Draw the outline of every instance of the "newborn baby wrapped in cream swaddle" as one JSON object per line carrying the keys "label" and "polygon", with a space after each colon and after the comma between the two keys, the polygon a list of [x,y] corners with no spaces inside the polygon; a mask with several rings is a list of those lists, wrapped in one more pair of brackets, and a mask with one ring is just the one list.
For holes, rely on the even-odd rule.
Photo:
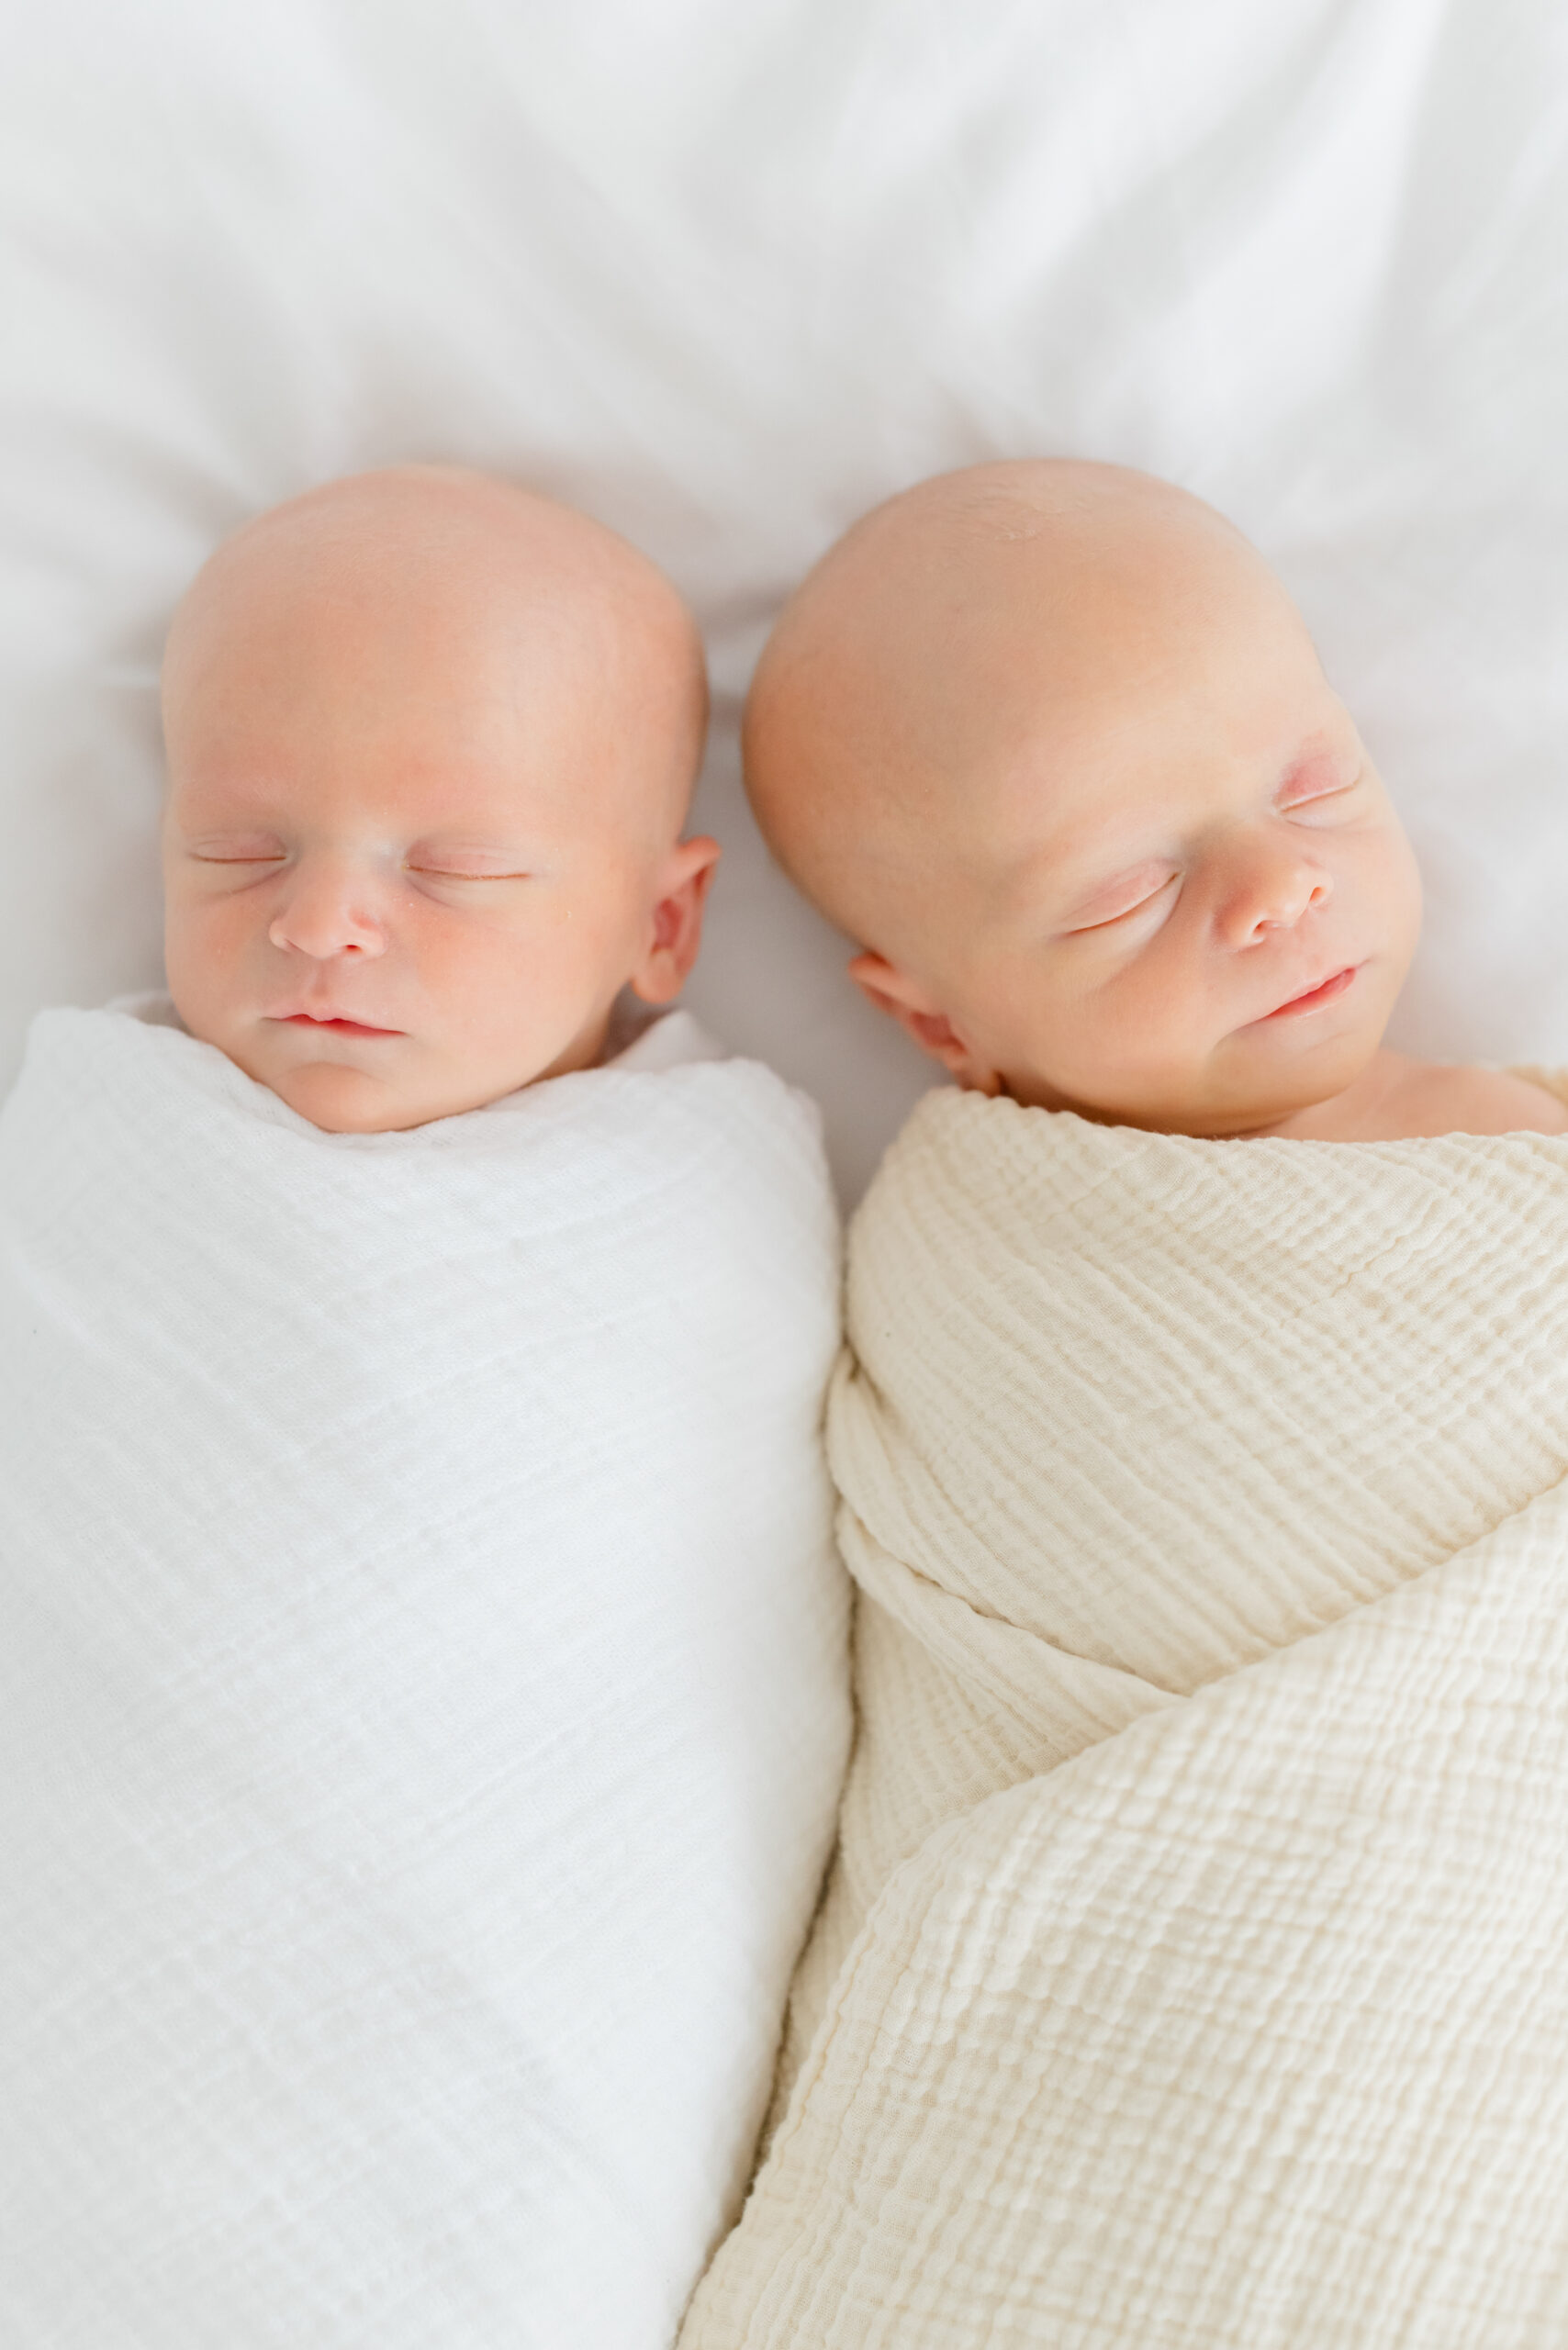
{"label": "newborn baby wrapped in cream swaddle", "polygon": [[[171,654],[170,961],[185,1023],[163,1002],[41,1015],[0,1126],[0,1422],[6,1430],[0,1711],[6,1928],[0,1952],[0,2334],[32,2350],[355,2345],[659,2350],[746,2177],[789,1979],[821,1877],[846,1733],[843,1604],[818,1449],[821,1395],[836,1341],[836,1231],[813,1110],[758,1065],[718,1058],[685,1013],[668,1013],[617,1055],[610,1001],[624,980],[656,1003],[689,961],[711,844],[672,842],[684,791],[606,915],[624,804],[603,839],[601,766],[551,813],[503,762],[493,801],[468,742],[461,795],[432,787],[429,733],[405,695],[372,759],[290,638],[300,689],[268,697],[268,758],[214,774],[190,701],[221,707],[220,746],[239,744],[230,627],[185,619]],[[608,561],[611,593],[655,593],[581,524],[490,486],[414,475],[330,492],[229,555],[252,663],[303,607],[320,665],[356,655],[391,702],[396,631],[460,609],[448,557],[483,563],[493,611],[497,539],[551,580],[550,679],[571,681],[560,565]],[[451,992],[476,966],[512,1005],[513,1024],[455,1017]],[[399,610],[368,591],[322,616],[389,532]],[[299,787],[275,728],[329,745],[332,771]],[[630,678],[641,655],[590,601],[588,634],[605,691],[604,632]],[[426,673],[416,690],[449,741],[455,703]],[[532,895],[516,856],[511,802],[524,803]],[[692,729],[657,752],[689,778]],[[503,967],[535,956],[532,989]]]}
{"label": "newborn baby wrapped in cream swaddle", "polygon": [[1416,938],[1416,869],[1380,778],[1280,584],[1223,520],[1169,487],[1103,466],[1012,464],[929,483],[867,519],[809,581],[764,658],[748,716],[748,780],[780,855],[864,951],[855,975],[961,1082],[917,1107],[850,1231],[846,1347],[827,1416],[845,1555],[856,1581],[856,1743],[829,1890],[794,1987],[784,2109],[747,2210],[697,2293],[682,2350],[991,2350],[999,2343],[1059,2350],[1558,2350],[1568,2335],[1568,1080],[1415,1063],[1380,1046]]}

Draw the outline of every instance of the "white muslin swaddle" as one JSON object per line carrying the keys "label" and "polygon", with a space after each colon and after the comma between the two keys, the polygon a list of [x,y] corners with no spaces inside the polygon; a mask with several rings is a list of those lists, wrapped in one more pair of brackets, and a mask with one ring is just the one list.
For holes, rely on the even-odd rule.
{"label": "white muslin swaddle", "polygon": [[4,1823],[0,1961],[0,2339],[49,2350],[661,2350],[743,2187],[768,2088],[782,2003],[824,1863],[847,1736],[844,1594],[819,1452],[820,1401],[836,1342],[836,1228],[812,1110],[759,1065],[709,1058],[685,1014],[661,1024],[662,1046],[402,1135],[327,1136],[151,1009],[42,1014],[0,1127],[0,1804]]}

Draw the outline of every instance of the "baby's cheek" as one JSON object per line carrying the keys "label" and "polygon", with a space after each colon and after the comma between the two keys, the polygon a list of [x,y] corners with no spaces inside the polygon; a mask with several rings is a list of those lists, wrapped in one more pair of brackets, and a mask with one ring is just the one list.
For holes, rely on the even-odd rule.
{"label": "baby's cheek", "polygon": [[512,932],[477,927],[458,940],[448,940],[431,979],[431,991],[470,1051],[508,1055],[536,1041],[543,1060],[552,1059],[589,993],[585,970],[584,941],[566,924]]}
{"label": "baby's cheek", "polygon": [[1204,1026],[1193,1000],[1193,978],[1178,953],[1148,948],[1126,967],[1109,977],[1095,997],[1094,1044],[1105,1062],[1133,1079],[1162,1079],[1177,1069],[1190,1065],[1200,1050]]}
{"label": "baby's cheek", "polygon": [[182,1019],[193,1034],[205,1036],[220,1025],[234,995],[247,956],[246,924],[228,903],[171,901],[165,929],[165,959],[168,986]]}
{"label": "baby's cheek", "polygon": [[1391,860],[1393,867],[1389,887],[1397,907],[1394,924],[1398,952],[1402,958],[1401,979],[1414,955],[1419,938],[1424,911],[1423,885],[1413,848],[1401,830]]}

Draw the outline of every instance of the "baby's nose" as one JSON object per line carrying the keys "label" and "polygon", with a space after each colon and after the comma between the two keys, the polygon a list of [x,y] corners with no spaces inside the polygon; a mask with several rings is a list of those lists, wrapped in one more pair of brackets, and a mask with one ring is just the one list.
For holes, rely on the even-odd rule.
{"label": "baby's nose", "polygon": [[1292,927],[1309,912],[1326,905],[1333,893],[1331,877],[1319,866],[1293,850],[1260,847],[1239,872],[1222,916],[1222,926],[1230,944],[1248,945],[1260,941],[1272,929]]}
{"label": "baby's nose", "polygon": [[277,947],[323,961],[344,956],[375,956],[386,952],[386,935],[368,886],[350,867],[324,863],[297,867],[286,900],[269,926],[268,937]]}

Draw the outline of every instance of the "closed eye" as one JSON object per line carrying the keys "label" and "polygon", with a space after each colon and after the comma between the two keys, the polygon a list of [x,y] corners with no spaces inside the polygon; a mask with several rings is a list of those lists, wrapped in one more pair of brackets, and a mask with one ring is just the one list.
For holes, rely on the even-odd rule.
{"label": "closed eye", "polygon": [[1281,813],[1310,823],[1315,821],[1331,821],[1344,811],[1344,806],[1364,779],[1364,770],[1359,768],[1349,773],[1342,769],[1300,778],[1294,791],[1288,784],[1275,802]]}
{"label": "closed eye", "polygon": [[1167,867],[1148,869],[1128,877],[1126,882],[1090,904],[1080,919],[1070,926],[1069,935],[1081,935],[1108,930],[1137,914],[1150,911],[1180,885],[1181,874]]}
{"label": "closed eye", "polygon": [[527,870],[517,868],[480,868],[463,864],[431,860],[409,860],[405,869],[429,877],[450,880],[480,881],[519,880],[532,878]]}
{"label": "closed eye", "polygon": [[285,861],[286,852],[278,844],[240,843],[194,845],[188,851],[194,861],[219,866],[237,866],[280,863]]}

